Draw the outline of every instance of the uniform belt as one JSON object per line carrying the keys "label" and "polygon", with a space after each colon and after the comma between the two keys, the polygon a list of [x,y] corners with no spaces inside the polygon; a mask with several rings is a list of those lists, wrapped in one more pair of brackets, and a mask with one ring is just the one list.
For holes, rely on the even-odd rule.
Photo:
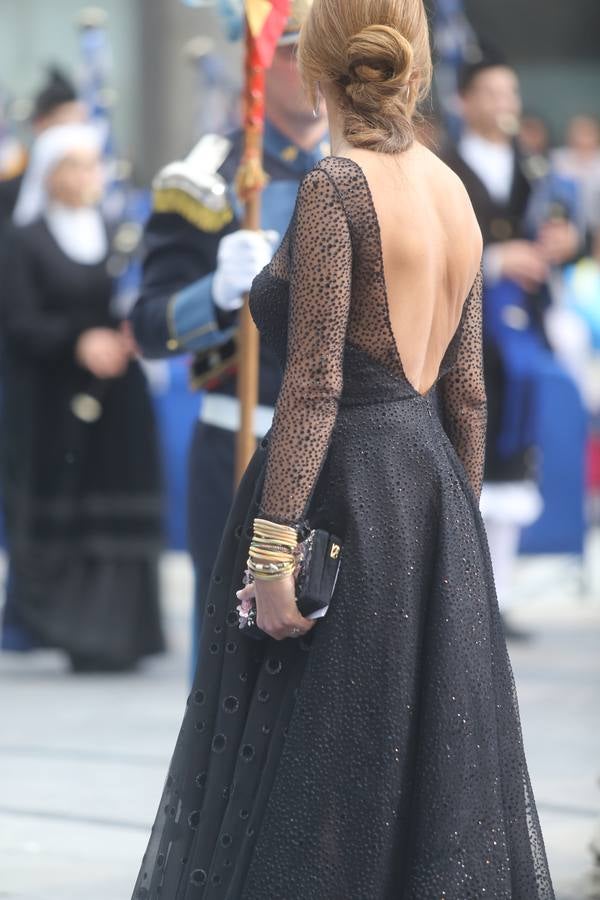
{"label": "uniform belt", "polygon": [[[239,399],[230,396],[216,393],[206,393],[203,399],[200,415],[200,422],[209,425],[233,432],[238,432],[240,421]],[[262,439],[270,429],[274,413],[273,407],[258,404],[255,409],[254,420],[254,436],[258,439]]]}

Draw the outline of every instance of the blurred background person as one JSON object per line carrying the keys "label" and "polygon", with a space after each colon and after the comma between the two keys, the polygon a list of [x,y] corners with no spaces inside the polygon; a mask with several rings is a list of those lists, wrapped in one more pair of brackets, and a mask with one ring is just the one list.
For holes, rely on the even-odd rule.
{"label": "blurred background person", "polygon": [[[10,105],[7,93],[0,86],[0,223],[5,219],[10,217],[18,193],[19,177],[23,172],[26,165],[27,156],[24,144],[15,133],[14,127],[10,117]],[[6,187],[6,183],[13,184],[12,190]]]}
{"label": "blurred background person", "polygon": [[600,121],[593,116],[579,115],[572,118],[567,127],[566,145],[552,152],[552,162],[557,170],[577,180],[581,189],[583,205],[583,211],[589,247],[591,249],[595,234],[600,231]]}
{"label": "blurred background person", "polygon": [[19,629],[23,628],[40,644],[65,650],[75,671],[113,670],[129,668],[145,655],[160,652],[164,647],[159,611],[157,566],[161,540],[161,512],[158,457],[152,411],[144,376],[132,356],[134,348],[111,312],[112,285],[107,270],[110,243],[98,208],[102,187],[98,132],[87,124],[67,124],[47,127],[35,142],[14,213],[15,226],[3,243],[1,268],[3,285],[1,327],[5,360],[1,458],[9,557],[8,604],[5,614],[3,642],[6,648],[19,649]]}
{"label": "blurred background person", "polygon": [[[30,122],[34,136],[39,135],[48,128],[61,124],[84,122],[87,117],[87,111],[83,103],[79,100],[74,86],[65,74],[57,67],[50,67],[47,80],[34,99]],[[0,181],[0,227],[10,221],[18,196],[26,164],[17,173]]]}
{"label": "blurred background person", "polygon": [[[545,319],[553,303],[549,289],[552,272],[576,256],[582,239],[574,222],[577,214],[574,186],[551,181],[547,167],[529,166],[516,143],[522,111],[518,77],[500,52],[485,45],[479,59],[464,66],[458,79],[464,128],[457,143],[447,149],[443,157],[461,178],[468,191],[484,236],[484,353],[488,416],[485,480],[481,503],[492,555],[500,604],[505,614],[511,602],[511,576],[523,529],[537,520],[545,506],[539,487],[539,441],[535,432],[536,412],[535,382],[553,364],[553,350],[546,332]],[[504,615],[508,637],[524,637]],[[552,192],[557,187],[565,193],[555,198]],[[565,425],[556,421],[557,430]],[[578,322],[573,327],[579,336]]]}
{"label": "blurred background person", "polygon": [[[192,384],[206,389],[191,445],[189,476],[189,545],[194,565],[196,583],[192,657],[195,664],[204,604],[220,539],[233,496],[235,444],[240,418],[237,396],[235,336],[239,310],[255,276],[267,265],[291,218],[300,181],[328,151],[325,110],[313,111],[304,94],[295,58],[299,26],[307,1],[296,2],[266,80],[266,125],[264,139],[264,168],[270,179],[262,196],[262,233],[243,230],[234,185],[244,143],[241,131],[227,138],[207,134],[185,161],[169,165],[154,179],[154,208],[145,233],[146,252],[140,296],[131,316],[136,339],[145,357],[154,358],[189,352],[194,353]],[[261,347],[259,402],[255,417],[255,437],[261,440],[270,428],[281,380],[280,366],[270,348]]]}
{"label": "blurred background person", "polygon": [[545,161],[550,153],[551,143],[551,137],[548,125],[544,118],[530,113],[521,118],[518,136],[518,146],[523,155],[531,157],[536,157],[541,160]]}

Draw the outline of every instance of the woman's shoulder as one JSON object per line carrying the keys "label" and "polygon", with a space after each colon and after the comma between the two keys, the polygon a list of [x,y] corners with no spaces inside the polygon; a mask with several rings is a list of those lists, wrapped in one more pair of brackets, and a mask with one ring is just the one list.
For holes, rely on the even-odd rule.
{"label": "woman's shoulder", "polygon": [[359,162],[347,156],[329,156],[320,160],[304,177],[299,188],[298,197],[299,204],[304,206],[310,204],[320,212],[324,218],[329,218],[330,214],[336,216],[343,213],[349,223],[354,219],[353,211],[355,210],[357,201],[364,199],[367,183]]}
{"label": "woman's shoulder", "polygon": [[434,185],[438,186],[445,191],[450,191],[453,200],[460,200],[466,208],[471,208],[471,204],[468,193],[460,177],[437,153],[421,144],[420,147],[420,157],[429,174],[433,179]]}
{"label": "woman's shoulder", "polygon": [[324,212],[331,207],[332,201],[336,205],[343,204],[346,192],[351,183],[351,176],[357,174],[353,169],[353,162],[347,158],[330,156],[322,159],[303,177],[298,190],[298,204],[303,205],[310,204],[318,207]]}
{"label": "woman's shoulder", "polygon": [[303,188],[316,189],[325,185],[329,182],[331,186],[341,192],[361,178],[361,171],[359,163],[348,156],[330,156],[320,159],[304,176],[300,184],[300,193]]}
{"label": "woman's shoulder", "polygon": [[423,146],[421,155],[424,169],[424,176],[433,194],[433,199],[441,213],[443,219],[460,233],[472,239],[474,253],[480,256],[483,249],[481,233],[474,209],[467,190],[460,177],[434,152]]}

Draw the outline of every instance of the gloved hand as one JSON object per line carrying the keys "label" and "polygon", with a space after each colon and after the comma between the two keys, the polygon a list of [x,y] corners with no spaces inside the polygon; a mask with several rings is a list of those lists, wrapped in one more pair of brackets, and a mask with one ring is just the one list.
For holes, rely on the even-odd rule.
{"label": "gloved hand", "polygon": [[216,269],[213,280],[212,293],[215,304],[221,309],[228,312],[239,309],[243,304],[243,295],[249,291],[253,280],[271,260],[280,238],[277,231],[259,231],[239,230],[223,238],[219,244]]}

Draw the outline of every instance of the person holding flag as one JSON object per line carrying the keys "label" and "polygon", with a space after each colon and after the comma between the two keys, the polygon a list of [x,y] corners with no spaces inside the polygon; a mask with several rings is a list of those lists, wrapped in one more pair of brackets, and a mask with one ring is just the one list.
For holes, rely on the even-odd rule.
{"label": "person holding flag", "polygon": [[[203,137],[185,160],[168,165],[155,177],[153,212],[146,227],[142,287],[131,320],[137,344],[147,359],[187,353],[193,354],[192,385],[206,390],[190,450],[189,515],[189,545],[195,569],[195,605],[191,662],[195,665],[202,617],[218,546],[233,495],[236,443],[241,418],[236,386],[240,308],[254,278],[268,261],[289,224],[300,180],[329,151],[324,110],[315,114],[304,95],[294,59],[299,25],[309,2],[297,0],[293,3],[260,4],[256,19],[258,52],[274,57],[266,78],[263,166],[268,180],[262,194],[261,231],[243,228],[243,205],[234,184],[243,154],[244,135],[242,131],[227,138],[211,134]],[[253,416],[253,439],[262,440],[269,429],[281,381],[280,367],[271,350],[263,346],[260,352],[258,403]],[[279,39],[275,29],[279,20],[283,30]],[[272,14],[265,20],[260,17],[265,8]],[[227,21],[237,28],[237,19]]]}

